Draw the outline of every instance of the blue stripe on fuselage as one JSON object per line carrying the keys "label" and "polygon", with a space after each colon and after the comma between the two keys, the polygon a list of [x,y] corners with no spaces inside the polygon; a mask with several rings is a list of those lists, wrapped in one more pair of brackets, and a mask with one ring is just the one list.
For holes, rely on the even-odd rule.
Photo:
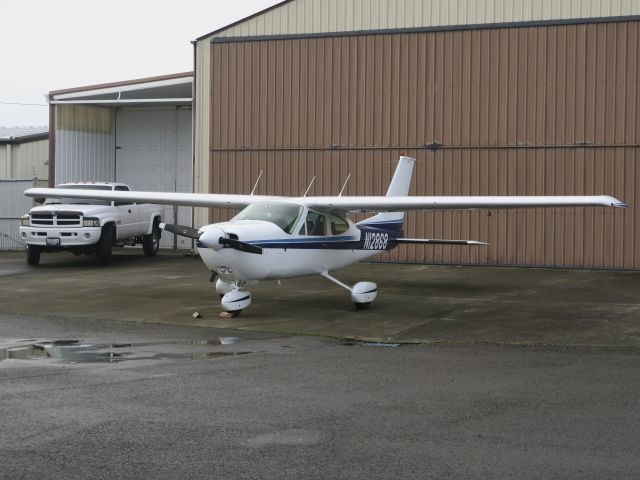
{"label": "blue stripe on fuselage", "polygon": [[266,240],[254,240],[247,242],[262,248],[291,249],[332,249],[355,250],[389,250],[397,246],[396,239],[403,237],[404,233],[401,229],[390,230],[386,228],[380,228],[368,225],[358,225],[357,228],[361,231],[360,240],[352,236],[303,237],[282,239]]}

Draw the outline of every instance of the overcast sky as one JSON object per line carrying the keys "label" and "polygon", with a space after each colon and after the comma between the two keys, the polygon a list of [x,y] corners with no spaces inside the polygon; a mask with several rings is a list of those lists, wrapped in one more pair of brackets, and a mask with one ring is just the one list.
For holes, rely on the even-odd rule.
{"label": "overcast sky", "polygon": [[[193,70],[193,48],[190,42],[196,38],[279,2],[279,0],[185,0],[177,1],[155,0],[110,0],[106,2],[93,0],[14,0],[5,2],[1,6],[0,47],[0,126],[32,126],[48,124],[48,110],[44,96],[49,91],[87,85],[188,71]],[[36,104],[41,106],[13,105],[9,103]]]}

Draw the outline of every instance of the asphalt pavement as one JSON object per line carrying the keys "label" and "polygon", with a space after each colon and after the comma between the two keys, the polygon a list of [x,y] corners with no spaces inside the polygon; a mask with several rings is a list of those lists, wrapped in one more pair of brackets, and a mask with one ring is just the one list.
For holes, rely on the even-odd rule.
{"label": "asphalt pavement", "polygon": [[[636,479],[640,468],[640,421],[638,405],[640,356],[636,350],[587,347],[528,347],[485,345],[346,345],[331,339],[118,321],[0,315],[3,346],[50,345],[57,340],[69,349],[82,345],[90,353],[96,345],[117,355],[84,360],[72,355],[30,356],[0,360],[0,477],[53,479],[176,478],[399,478]],[[220,338],[235,338],[232,344],[220,345]]]}
{"label": "asphalt pavement", "polygon": [[640,300],[640,273],[629,272],[364,264],[336,273],[339,278],[352,283],[362,280],[378,281],[380,296],[367,312],[354,310],[345,291],[319,278],[253,285],[254,304],[237,319],[223,318],[207,271],[197,258],[165,252],[153,259],[131,248],[115,254],[111,267],[97,267],[90,256],[45,255],[39,267],[28,267],[20,253],[0,253],[0,479],[167,478],[321,478],[636,479],[640,470]]}

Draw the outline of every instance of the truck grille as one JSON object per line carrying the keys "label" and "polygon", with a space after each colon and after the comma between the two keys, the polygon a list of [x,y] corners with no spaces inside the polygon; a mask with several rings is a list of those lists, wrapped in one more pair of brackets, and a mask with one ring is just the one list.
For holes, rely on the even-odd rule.
{"label": "truck grille", "polygon": [[77,227],[82,226],[82,218],[80,214],[72,213],[59,213],[55,214],[51,213],[37,213],[31,215],[31,225],[36,226],[49,226],[72,227]]}

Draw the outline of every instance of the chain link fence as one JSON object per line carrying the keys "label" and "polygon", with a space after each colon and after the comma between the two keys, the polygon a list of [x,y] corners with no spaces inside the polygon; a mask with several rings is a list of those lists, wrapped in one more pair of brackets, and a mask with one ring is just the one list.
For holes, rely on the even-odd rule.
{"label": "chain link fence", "polygon": [[20,217],[28,213],[34,205],[33,199],[25,196],[23,191],[33,187],[47,187],[47,181],[34,179],[30,180],[0,180],[0,250],[21,250],[25,248],[25,243],[19,239],[19,231]]}

